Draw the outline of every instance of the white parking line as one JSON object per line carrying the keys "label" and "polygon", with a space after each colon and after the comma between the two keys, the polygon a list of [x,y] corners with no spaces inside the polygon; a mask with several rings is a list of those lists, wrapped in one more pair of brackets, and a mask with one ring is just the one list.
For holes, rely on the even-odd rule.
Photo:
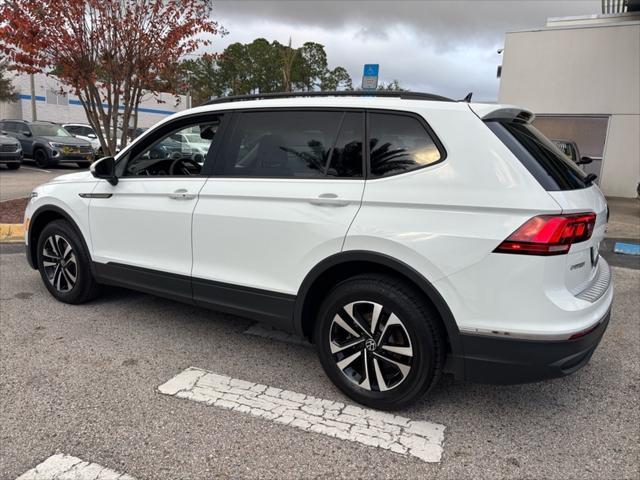
{"label": "white parking line", "polygon": [[75,457],[64,454],[57,454],[50,457],[32,469],[26,472],[15,480],[136,480],[127,474],[122,474],[94,463],[87,462]]}
{"label": "white parking line", "polygon": [[313,346],[309,342],[299,336],[258,323],[256,323],[243,332],[247,334],[287,343],[309,347]]}
{"label": "white parking line", "polygon": [[52,173],[52,171],[47,170],[39,168],[30,167],[28,166],[22,165],[21,169],[22,168],[35,171],[41,172]]}
{"label": "white parking line", "polygon": [[425,421],[417,421],[392,414],[317,398],[298,393],[219,375],[191,366],[158,388],[161,393],[256,416],[301,429],[389,450],[398,453],[417,457],[426,462],[440,462],[445,426]]}

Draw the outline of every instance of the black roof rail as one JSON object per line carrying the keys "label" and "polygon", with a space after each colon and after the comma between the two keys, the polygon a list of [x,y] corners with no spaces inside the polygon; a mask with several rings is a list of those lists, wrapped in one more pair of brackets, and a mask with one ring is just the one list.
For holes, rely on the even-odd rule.
{"label": "black roof rail", "polygon": [[222,97],[211,100],[202,105],[209,105],[233,102],[265,99],[282,98],[311,97],[330,97],[334,96],[349,97],[388,97],[412,100],[422,100],[435,101],[454,102],[455,100],[442,96],[428,93],[401,91],[396,92],[390,91],[305,91],[301,92],[279,92]]}

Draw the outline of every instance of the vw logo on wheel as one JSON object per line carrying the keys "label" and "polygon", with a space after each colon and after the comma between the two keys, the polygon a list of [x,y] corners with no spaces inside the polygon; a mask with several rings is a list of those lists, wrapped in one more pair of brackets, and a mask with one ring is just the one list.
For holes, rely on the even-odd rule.
{"label": "vw logo on wheel", "polygon": [[370,338],[366,340],[365,344],[365,348],[369,351],[373,352],[376,348],[377,346],[375,340],[371,338]]}

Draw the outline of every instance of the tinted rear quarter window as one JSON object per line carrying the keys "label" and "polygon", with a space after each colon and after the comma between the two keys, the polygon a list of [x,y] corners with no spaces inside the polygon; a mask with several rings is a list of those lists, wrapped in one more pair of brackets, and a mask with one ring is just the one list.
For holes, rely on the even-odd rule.
{"label": "tinted rear quarter window", "polygon": [[416,117],[398,114],[376,113],[369,113],[369,149],[371,177],[376,178],[398,174],[433,164],[441,160],[443,156],[435,141]]}
{"label": "tinted rear quarter window", "polygon": [[549,140],[532,125],[518,122],[494,121],[487,121],[487,125],[491,130],[509,149],[546,191],[560,191],[580,189],[588,187],[591,183],[586,180],[586,174]]}

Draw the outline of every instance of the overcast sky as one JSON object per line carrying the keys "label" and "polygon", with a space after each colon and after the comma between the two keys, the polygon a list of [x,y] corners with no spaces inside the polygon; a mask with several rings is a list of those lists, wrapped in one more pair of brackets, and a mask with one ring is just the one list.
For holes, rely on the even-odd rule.
{"label": "overcast sky", "polygon": [[295,47],[309,40],[325,45],[330,68],[340,65],[347,68],[356,85],[360,85],[363,63],[380,63],[380,80],[386,82],[396,79],[406,88],[460,98],[473,90],[475,99],[494,100],[497,96],[499,82],[496,76],[496,67],[502,62],[497,50],[503,46],[504,32],[545,26],[546,18],[600,13],[601,0],[513,0],[491,1],[477,0],[419,1],[367,1],[289,0],[282,1],[216,0],[213,15],[230,33],[223,38],[216,38],[207,50],[222,51],[229,43],[250,41],[260,37],[287,43],[290,36]]}

